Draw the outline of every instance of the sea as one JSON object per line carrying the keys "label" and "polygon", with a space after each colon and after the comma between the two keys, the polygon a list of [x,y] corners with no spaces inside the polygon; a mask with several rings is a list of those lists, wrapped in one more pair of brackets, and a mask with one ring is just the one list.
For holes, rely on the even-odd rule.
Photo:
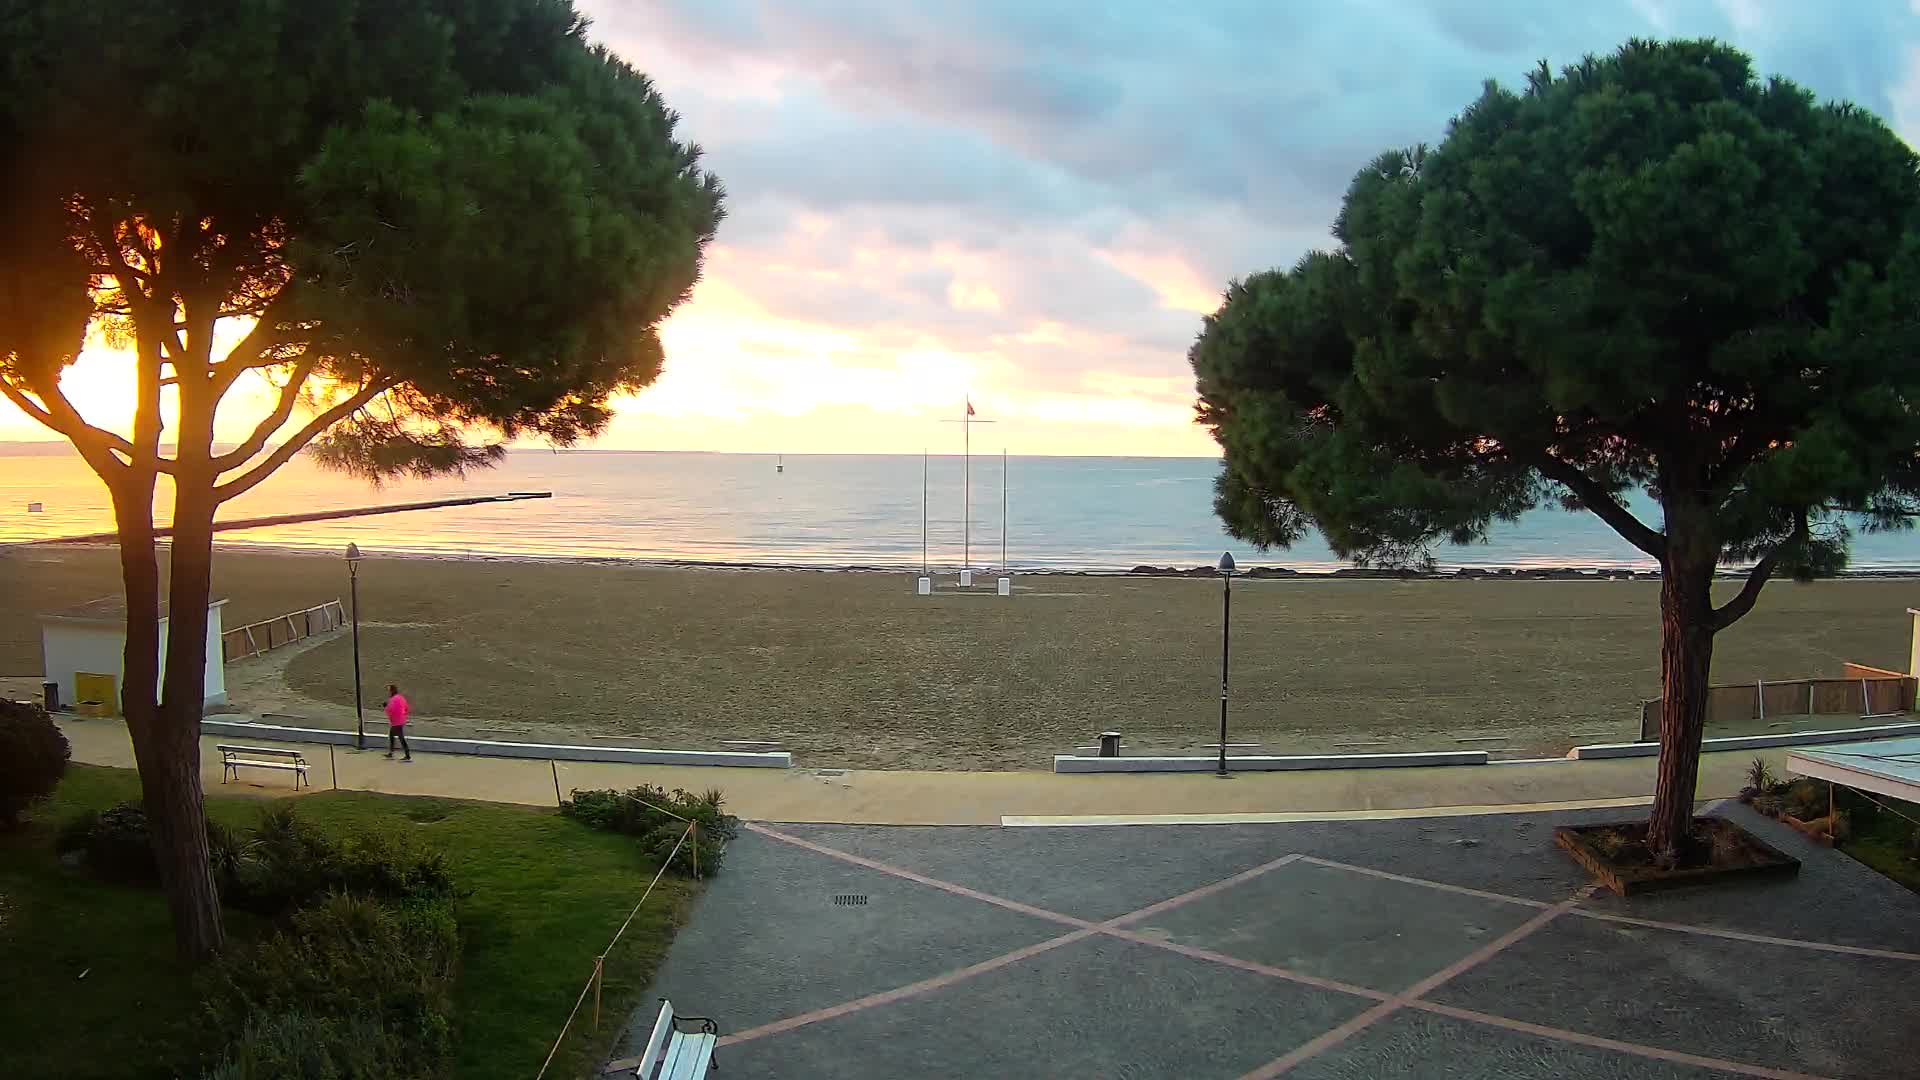
{"label": "sea", "polygon": [[[269,480],[221,509],[222,520],[523,491],[552,492],[549,498],[228,531],[217,537],[224,544],[340,551],[351,541],[368,554],[568,559],[831,568],[989,568],[1120,571],[1143,565],[1184,568],[1215,563],[1226,550],[1241,564],[1326,572],[1346,565],[1316,537],[1265,553],[1227,535],[1210,508],[1218,459],[1085,457],[756,454],[519,449],[498,466],[457,478],[397,481],[376,487],[297,458]],[[0,543],[39,541],[112,530],[107,491],[73,452],[56,444],[0,445]],[[1548,508],[1496,527],[1485,543],[1434,549],[1440,568],[1651,568],[1653,563],[1589,514]],[[1856,534],[1851,565],[1855,570],[1920,571],[1920,533]],[[1657,507],[1641,496],[1633,508],[1657,525]],[[166,522],[170,491],[157,494],[157,521]]]}

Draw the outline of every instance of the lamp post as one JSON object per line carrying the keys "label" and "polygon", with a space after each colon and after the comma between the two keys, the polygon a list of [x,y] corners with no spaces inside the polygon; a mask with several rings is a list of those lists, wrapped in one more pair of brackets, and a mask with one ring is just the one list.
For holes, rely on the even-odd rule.
{"label": "lamp post", "polygon": [[1217,778],[1229,778],[1227,760],[1229,679],[1231,589],[1230,584],[1236,565],[1230,552],[1224,552],[1217,566],[1223,582],[1223,609],[1220,710],[1220,721]]}
{"label": "lamp post", "polygon": [[364,750],[364,734],[357,590],[357,567],[362,555],[356,544],[350,542],[346,550],[346,557],[350,578],[350,592],[352,607],[352,639],[355,701],[356,707],[356,750]]}

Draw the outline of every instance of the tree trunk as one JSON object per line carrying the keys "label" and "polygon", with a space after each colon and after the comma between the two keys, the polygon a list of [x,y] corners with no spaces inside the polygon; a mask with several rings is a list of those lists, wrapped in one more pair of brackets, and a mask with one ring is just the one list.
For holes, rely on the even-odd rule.
{"label": "tree trunk", "polygon": [[1715,562],[1676,544],[1663,569],[1661,596],[1662,643],[1661,647],[1662,693],[1658,775],[1647,840],[1649,847],[1660,859],[1678,861],[1683,857],[1692,820],[1701,745],[1704,732],[1714,634],[1711,586]]}
{"label": "tree trunk", "polygon": [[[128,616],[123,661],[122,706],[134,750],[161,884],[173,920],[177,949],[188,963],[202,963],[225,945],[221,914],[209,867],[199,766],[199,707],[184,724],[177,710],[166,710],[156,692],[159,679],[159,577],[152,522],[152,488],[134,484],[115,492],[115,507]],[[169,684],[184,652],[201,658],[194,663],[204,665],[203,649],[178,649],[181,620],[177,602],[170,621]],[[200,602],[200,640],[204,643],[205,599]],[[193,680],[198,683],[203,672],[197,669]]]}

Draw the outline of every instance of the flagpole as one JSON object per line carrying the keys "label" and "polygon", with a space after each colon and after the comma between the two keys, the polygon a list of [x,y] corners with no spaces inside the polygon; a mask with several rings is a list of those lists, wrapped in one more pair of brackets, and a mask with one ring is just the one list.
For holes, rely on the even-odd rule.
{"label": "flagpole", "polygon": [[1007,450],[1003,446],[1003,506],[1002,523],[1003,527],[1001,568],[1003,573],[1008,571],[1007,545],[1008,515],[1007,458]]}
{"label": "flagpole", "polygon": [[928,450],[923,447],[923,572],[923,576],[928,575]]}
{"label": "flagpole", "polygon": [[972,409],[969,396],[966,405],[966,410],[963,419],[963,570],[971,570],[970,551],[970,428],[972,420]]}

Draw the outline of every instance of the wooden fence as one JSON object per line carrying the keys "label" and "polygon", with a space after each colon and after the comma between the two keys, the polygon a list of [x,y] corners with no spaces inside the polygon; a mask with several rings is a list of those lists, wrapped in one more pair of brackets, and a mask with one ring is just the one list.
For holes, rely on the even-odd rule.
{"label": "wooden fence", "polygon": [[255,656],[313,635],[338,629],[345,624],[346,618],[341,601],[337,599],[318,606],[275,617],[271,619],[224,631],[222,638],[223,660],[230,662],[239,658]]}
{"label": "wooden fence", "polygon": [[[1706,722],[1710,728],[1717,723],[1802,715],[1839,715],[1878,716],[1914,711],[1917,681],[1912,676],[1848,662],[1840,679],[1761,680],[1748,684],[1710,686]],[[1641,741],[1658,741],[1661,698],[1642,703]]]}

